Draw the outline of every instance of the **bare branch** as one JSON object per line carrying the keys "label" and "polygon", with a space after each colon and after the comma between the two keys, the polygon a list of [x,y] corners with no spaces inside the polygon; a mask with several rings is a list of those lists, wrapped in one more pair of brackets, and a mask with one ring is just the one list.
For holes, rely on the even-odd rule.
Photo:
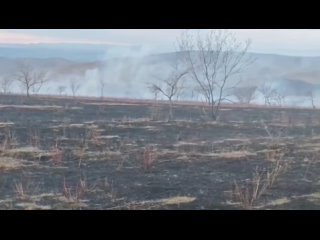
{"label": "bare branch", "polygon": [[175,59],[171,64],[170,62],[171,70],[168,74],[163,73],[159,74],[152,74],[153,77],[158,80],[159,84],[152,84],[149,88],[154,94],[160,93],[168,99],[169,103],[169,119],[170,121],[173,117],[172,109],[173,107],[173,98],[178,99],[181,94],[183,90],[183,83],[182,79],[187,75],[188,71],[189,70],[185,67],[181,67],[180,60],[178,54],[177,54]]}
{"label": "bare branch", "polygon": [[29,64],[25,62],[18,65],[18,70],[15,76],[16,80],[20,83],[23,89],[25,89],[27,96],[31,95],[30,94],[30,90],[35,93],[39,92],[43,84],[49,80],[47,76],[47,72],[43,71],[37,71]]}
{"label": "bare branch", "polygon": [[9,76],[5,76],[1,78],[0,79],[0,83],[1,89],[3,94],[7,94],[10,90],[11,86],[13,82],[13,78]]}
{"label": "bare branch", "polygon": [[57,90],[58,90],[59,95],[63,95],[61,94],[64,93],[66,90],[66,86],[58,86]]}
{"label": "bare branch", "polygon": [[76,95],[76,94],[80,87],[81,86],[80,83],[77,83],[76,80],[72,80],[70,83],[70,88],[72,92],[74,99]]}
{"label": "bare branch", "polygon": [[222,99],[225,98],[223,93],[227,89],[230,78],[242,72],[253,60],[246,56],[250,45],[250,41],[248,41],[243,44],[238,42],[233,34],[227,31],[219,30],[214,30],[202,37],[198,34],[196,40],[187,32],[182,33],[181,37],[178,41],[179,46],[187,65],[190,70],[191,76],[198,86],[202,95],[204,96],[207,102],[211,107],[211,116],[213,120],[217,119]]}

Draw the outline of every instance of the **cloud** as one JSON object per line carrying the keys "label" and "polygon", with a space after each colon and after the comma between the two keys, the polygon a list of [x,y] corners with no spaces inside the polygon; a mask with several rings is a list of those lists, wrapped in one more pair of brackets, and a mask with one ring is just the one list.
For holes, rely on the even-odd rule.
{"label": "cloud", "polygon": [[[299,55],[318,55],[320,48],[320,31],[315,29],[250,29],[236,29],[231,31],[235,32],[238,39],[242,41],[249,38],[252,40],[251,51],[261,52],[294,55],[299,52],[298,56]],[[315,54],[311,53],[314,52]]]}
{"label": "cloud", "polygon": [[[154,52],[174,51],[174,45],[182,30],[180,29],[13,29],[11,30],[0,30],[0,43],[30,44],[41,43],[50,43],[54,44],[61,43],[112,45],[115,46],[137,46],[147,48]],[[231,29],[230,31],[234,32],[241,42],[249,38],[252,40],[251,51],[258,52],[283,54],[292,55],[301,55],[310,56],[319,55],[320,51],[320,30],[314,29]],[[208,29],[197,30],[193,29],[194,32],[199,31],[204,33],[210,30]]]}
{"label": "cloud", "polygon": [[26,29],[21,32],[15,32],[19,30],[10,30],[8,31],[4,30],[0,30],[0,44],[38,44],[42,43],[51,44],[59,44],[63,43],[72,44],[83,44],[102,45],[125,46],[132,46],[132,44],[130,44],[122,42],[117,42],[107,41],[96,39],[97,40],[91,39],[80,39],[82,38],[74,39],[65,39],[62,34],[62,37],[58,37],[58,33],[56,37],[49,37],[33,33],[28,34]]}
{"label": "cloud", "polygon": [[53,39],[44,37],[40,37],[32,35],[33,34],[18,33],[5,31],[1,30],[0,33],[0,43],[7,44],[30,44],[45,43],[43,42],[49,43],[54,42]]}

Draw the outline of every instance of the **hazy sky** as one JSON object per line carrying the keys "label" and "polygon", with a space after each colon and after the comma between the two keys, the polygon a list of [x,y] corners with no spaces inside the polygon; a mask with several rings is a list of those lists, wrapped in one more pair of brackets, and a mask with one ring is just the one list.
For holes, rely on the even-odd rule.
{"label": "hazy sky", "polygon": [[[176,29],[88,29],[64,30],[60,29],[22,30],[15,29],[15,30],[4,29],[0,31],[0,43],[19,43],[23,44],[38,43],[78,43],[101,44],[124,46],[143,46],[151,51],[168,51],[172,50],[177,37],[179,36],[182,30]],[[257,52],[272,53],[295,55],[320,56],[320,30],[306,29],[240,29],[232,30],[237,36],[239,40],[252,39],[251,51]],[[204,32],[209,30],[200,30]]]}

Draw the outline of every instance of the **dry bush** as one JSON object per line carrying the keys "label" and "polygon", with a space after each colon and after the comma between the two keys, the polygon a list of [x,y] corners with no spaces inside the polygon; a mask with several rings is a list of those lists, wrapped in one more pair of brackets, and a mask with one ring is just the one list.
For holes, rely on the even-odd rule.
{"label": "dry bush", "polygon": [[85,195],[91,192],[95,192],[97,190],[96,188],[96,184],[90,185],[92,184],[89,184],[86,178],[80,178],[76,186],[72,187],[68,186],[64,177],[63,182],[63,197],[65,198],[63,201],[67,200],[68,204],[69,203],[83,204],[83,199]]}
{"label": "dry bush", "polygon": [[157,158],[157,153],[155,148],[153,147],[155,146],[150,145],[145,148],[143,155],[143,167],[145,171],[147,171],[151,169],[155,162]]}
{"label": "dry bush", "polygon": [[32,147],[36,147],[39,148],[40,146],[40,137],[38,131],[33,131],[35,132],[31,132],[30,135],[30,140],[29,140],[32,146]]}
{"label": "dry bush", "polygon": [[257,167],[254,173],[252,179],[246,180],[241,184],[236,181],[234,182],[233,193],[234,200],[240,203],[241,207],[245,209],[252,209],[256,203],[264,193],[273,186],[277,178],[287,170],[288,165],[283,158],[289,149],[285,149],[279,148],[279,144],[281,136],[280,134],[277,136],[271,132],[268,126],[262,121],[261,121],[265,130],[270,138],[271,142],[271,146],[267,149],[266,154],[266,161],[271,162],[271,167],[267,170],[262,170]]}
{"label": "dry bush", "polygon": [[16,180],[14,183],[14,191],[16,194],[17,198],[22,199],[24,200],[30,198],[28,197],[38,192],[39,192],[39,185],[29,181],[29,179],[23,179],[17,182]]}
{"label": "dry bush", "polygon": [[158,106],[153,106],[152,108],[151,106],[150,113],[150,117],[152,121],[158,121],[160,118],[160,110]]}
{"label": "dry bush", "polygon": [[124,162],[127,161],[129,156],[126,154],[125,153],[125,141],[121,141],[118,149],[118,153],[119,151],[121,155],[121,157],[120,161],[116,169],[118,171],[120,171],[123,167]]}
{"label": "dry bush", "polygon": [[85,193],[89,190],[88,188],[87,181],[82,179],[79,180],[79,182],[75,188],[73,190],[72,187],[67,186],[65,178],[64,177],[63,186],[63,195],[68,201],[73,202],[79,202],[83,197]]}
{"label": "dry bush", "polygon": [[56,140],[56,143],[52,151],[53,152],[52,157],[52,161],[54,165],[61,165],[63,162],[64,158],[64,154],[60,147],[59,148],[58,140]]}
{"label": "dry bush", "polygon": [[14,188],[16,194],[18,198],[22,199],[26,198],[26,195],[22,182],[18,182],[20,183],[15,183]]}
{"label": "dry bush", "polygon": [[318,158],[317,154],[313,154],[311,158],[310,159],[306,157],[305,157],[303,161],[306,162],[307,162],[307,164],[306,169],[304,173],[303,178],[304,181],[308,181],[310,182],[312,181],[308,179],[307,176],[309,172],[310,166],[314,164],[317,160]]}
{"label": "dry bush", "polygon": [[108,198],[112,199],[110,200],[112,201],[116,201],[116,194],[114,186],[114,181],[112,180],[110,180],[106,177],[104,180],[104,185],[103,183],[104,190],[107,194]]}
{"label": "dry bush", "polygon": [[56,148],[53,150],[52,161],[54,164],[55,165],[61,165],[63,162],[64,158],[63,151],[58,148]]}
{"label": "dry bush", "polygon": [[2,143],[2,151],[8,150],[14,148],[12,147],[16,146],[17,142],[15,136],[13,132],[10,127],[9,129],[8,126],[6,129],[5,127],[4,137],[4,141]]}
{"label": "dry bush", "polygon": [[101,135],[101,133],[98,128],[92,127],[86,129],[86,138],[88,138],[92,144],[96,147],[100,148],[101,152],[102,151],[101,147],[103,146],[103,142],[100,137]]}
{"label": "dry bush", "polygon": [[245,181],[241,184],[236,181],[234,183],[234,187],[232,192],[235,201],[240,203],[241,207],[245,209],[252,209],[255,204],[266,191],[272,187],[279,176],[285,172],[287,168],[287,164],[282,161],[282,159],[278,159],[274,164],[273,163],[270,169],[266,171],[256,168],[254,173],[252,179]]}
{"label": "dry bush", "polygon": [[98,147],[100,147],[104,144],[103,143],[99,137],[101,136],[101,133],[97,127],[93,126],[86,126],[84,130],[85,130],[84,135],[83,133],[82,143],[82,147],[84,148],[88,148],[88,143],[92,143],[94,145]]}
{"label": "dry bush", "polygon": [[270,169],[266,170],[262,170],[257,167],[254,173],[252,179],[248,180],[241,184],[235,181],[234,184],[233,195],[235,200],[245,209],[251,209],[264,193],[273,186],[277,178],[287,170],[288,165],[283,159],[288,151],[287,147],[286,149],[279,148],[280,137],[276,137],[269,132],[268,126],[264,124],[265,129],[271,139],[272,144],[266,152],[266,161],[271,163]]}
{"label": "dry bush", "polygon": [[75,152],[75,153],[78,158],[78,166],[80,169],[82,162],[82,161],[86,153],[86,149],[87,149],[86,147],[82,147]]}

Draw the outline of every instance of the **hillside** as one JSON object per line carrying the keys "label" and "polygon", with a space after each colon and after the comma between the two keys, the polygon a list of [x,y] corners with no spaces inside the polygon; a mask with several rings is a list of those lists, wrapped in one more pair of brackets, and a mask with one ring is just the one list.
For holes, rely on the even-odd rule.
{"label": "hillside", "polygon": [[[155,54],[143,57],[122,57],[115,58],[111,56],[105,60],[76,61],[61,53],[60,57],[35,58],[37,57],[29,58],[0,57],[0,76],[13,75],[17,69],[17,64],[22,61],[29,62],[38,69],[42,69],[48,71],[55,83],[61,84],[72,79],[80,80],[83,87],[81,94],[87,94],[92,95],[97,94],[95,89],[99,88],[97,81],[101,72],[106,80],[107,88],[106,93],[114,97],[122,97],[127,96],[137,98],[149,98],[152,96],[146,90],[146,84],[155,80],[152,75],[165,75],[168,70],[169,63],[175,59],[178,54],[172,53]],[[250,53],[255,59],[254,63],[240,76],[242,86],[258,86],[265,82],[269,82],[284,95],[299,96],[303,96],[307,93],[312,90],[320,93],[320,57],[296,57],[268,54]],[[81,48],[74,48],[73,52],[82,51]],[[51,84],[50,91],[58,86]],[[0,45],[0,56],[3,55]],[[96,48],[91,51],[98,51]]]}

